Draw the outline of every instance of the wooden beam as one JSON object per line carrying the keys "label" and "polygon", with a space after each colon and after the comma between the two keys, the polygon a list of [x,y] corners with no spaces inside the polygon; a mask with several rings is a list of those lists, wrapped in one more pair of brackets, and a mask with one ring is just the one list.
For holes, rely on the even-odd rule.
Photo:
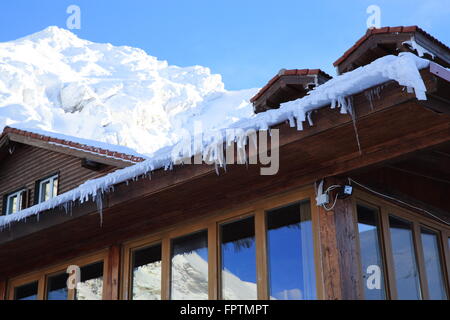
{"label": "wooden beam", "polygon": [[266,230],[267,230],[265,210],[259,208],[255,213],[255,237],[256,245],[258,249],[256,252],[257,268],[257,295],[258,299],[266,300],[269,299],[268,277],[267,258],[267,235]]}
{"label": "wooden beam", "polygon": [[[357,237],[357,233],[355,221],[356,214],[354,211],[353,201],[351,197],[344,199],[338,199],[333,211],[335,220],[336,228],[337,243],[339,254],[339,262],[342,292],[342,299],[347,300],[351,300],[362,299],[361,284],[361,280],[359,277],[359,258],[357,244],[355,240]],[[338,180],[340,185],[344,185],[346,181]]]}
{"label": "wooden beam", "polygon": [[336,224],[334,216],[334,212],[330,212],[319,206],[319,223],[320,237],[321,261],[323,273],[324,295],[324,300],[338,300],[342,299],[341,276],[341,271],[339,261],[339,253],[338,249]]}
{"label": "wooden beam", "polygon": [[104,300],[119,300],[120,290],[119,292],[120,276],[121,250],[121,247],[118,245],[114,245],[109,248],[107,262],[107,273],[104,277],[104,284],[106,287]]}
{"label": "wooden beam", "polygon": [[6,298],[6,289],[7,285],[5,284],[7,283],[6,280],[0,280],[0,300],[6,300],[7,296]]}

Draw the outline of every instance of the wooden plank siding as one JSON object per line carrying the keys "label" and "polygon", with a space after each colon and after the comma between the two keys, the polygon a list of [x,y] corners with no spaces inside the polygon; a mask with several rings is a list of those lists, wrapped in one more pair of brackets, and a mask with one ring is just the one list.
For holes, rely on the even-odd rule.
{"label": "wooden plank siding", "polygon": [[3,208],[3,200],[5,195],[23,188],[28,190],[27,206],[33,205],[35,201],[35,186],[36,182],[53,174],[59,174],[58,189],[58,194],[64,193],[78,186],[87,180],[100,177],[116,169],[111,166],[106,166],[104,170],[98,171],[94,171],[81,166],[81,159],[73,156],[23,144],[15,143],[10,145],[9,149],[13,152],[3,158],[0,165],[0,207]]}

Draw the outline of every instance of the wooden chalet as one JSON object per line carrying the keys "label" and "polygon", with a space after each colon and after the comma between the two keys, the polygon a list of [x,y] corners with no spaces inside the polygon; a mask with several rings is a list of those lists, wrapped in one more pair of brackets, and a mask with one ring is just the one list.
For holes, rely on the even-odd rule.
{"label": "wooden chalet", "polygon": [[[418,54],[428,52],[424,57],[434,62],[419,72],[426,86],[427,100],[418,100],[413,92],[392,80],[352,95],[354,118],[326,105],[311,112],[314,124],[306,124],[301,132],[284,121],[272,127],[279,130],[279,170],[276,175],[260,176],[260,165],[228,165],[226,172],[217,174],[214,165],[194,165],[174,166],[173,170],[156,169],[150,176],[119,184],[97,201],[74,202],[68,211],[62,205],[4,226],[0,233],[0,299],[356,299],[450,299],[450,93],[449,48],[417,27],[397,27],[371,30],[335,63],[340,73],[348,72],[386,55],[409,51]],[[0,189],[4,214],[9,214],[76,187],[83,182],[144,160],[134,157],[6,127],[1,138]],[[320,70],[283,70],[252,99],[257,114],[278,108],[282,103],[302,97],[331,78]],[[78,287],[67,289],[66,281],[75,274],[80,274]],[[316,204],[322,193],[329,197],[325,206]]]}

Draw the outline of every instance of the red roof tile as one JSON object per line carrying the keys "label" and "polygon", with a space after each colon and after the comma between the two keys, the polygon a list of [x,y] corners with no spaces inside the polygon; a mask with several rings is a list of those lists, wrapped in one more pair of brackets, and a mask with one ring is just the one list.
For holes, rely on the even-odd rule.
{"label": "red roof tile", "polygon": [[448,50],[450,50],[450,48],[417,26],[407,26],[409,27],[401,26],[397,27],[385,27],[377,29],[376,28],[368,29],[365,35],[362,37],[336,61],[332,64],[336,67],[337,66],[347,59],[350,55],[352,53],[365,41],[373,34],[399,33],[406,33],[419,32],[426,36],[432,41],[442,46]]}
{"label": "red roof tile", "polygon": [[325,76],[326,77],[331,79],[331,76],[330,76],[321,70],[319,69],[289,69],[291,70],[282,69],[279,73],[270,80],[256,95],[250,99],[252,103],[262,96],[281,76],[288,75],[299,75],[303,76],[310,75],[316,75],[321,74]]}
{"label": "red roof tile", "polygon": [[31,132],[10,127],[5,127],[1,136],[3,136],[12,133],[40,140],[47,142],[63,145],[83,151],[96,153],[103,156],[109,156],[129,161],[136,162],[141,162],[145,160],[144,158],[131,155],[108,150],[84,144],[82,144],[72,141],[68,140],[64,140]]}

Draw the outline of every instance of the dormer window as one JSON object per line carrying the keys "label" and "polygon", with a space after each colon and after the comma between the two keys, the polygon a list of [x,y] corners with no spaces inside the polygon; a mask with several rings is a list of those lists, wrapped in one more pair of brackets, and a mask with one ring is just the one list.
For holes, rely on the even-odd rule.
{"label": "dormer window", "polygon": [[50,177],[40,180],[38,184],[38,199],[37,203],[45,202],[46,201],[56,196],[57,195],[58,185],[58,175],[54,175]]}
{"label": "dormer window", "polygon": [[25,208],[26,206],[26,190],[24,189],[20,189],[22,190],[17,191],[6,196],[6,215],[8,215],[19,211]]}

